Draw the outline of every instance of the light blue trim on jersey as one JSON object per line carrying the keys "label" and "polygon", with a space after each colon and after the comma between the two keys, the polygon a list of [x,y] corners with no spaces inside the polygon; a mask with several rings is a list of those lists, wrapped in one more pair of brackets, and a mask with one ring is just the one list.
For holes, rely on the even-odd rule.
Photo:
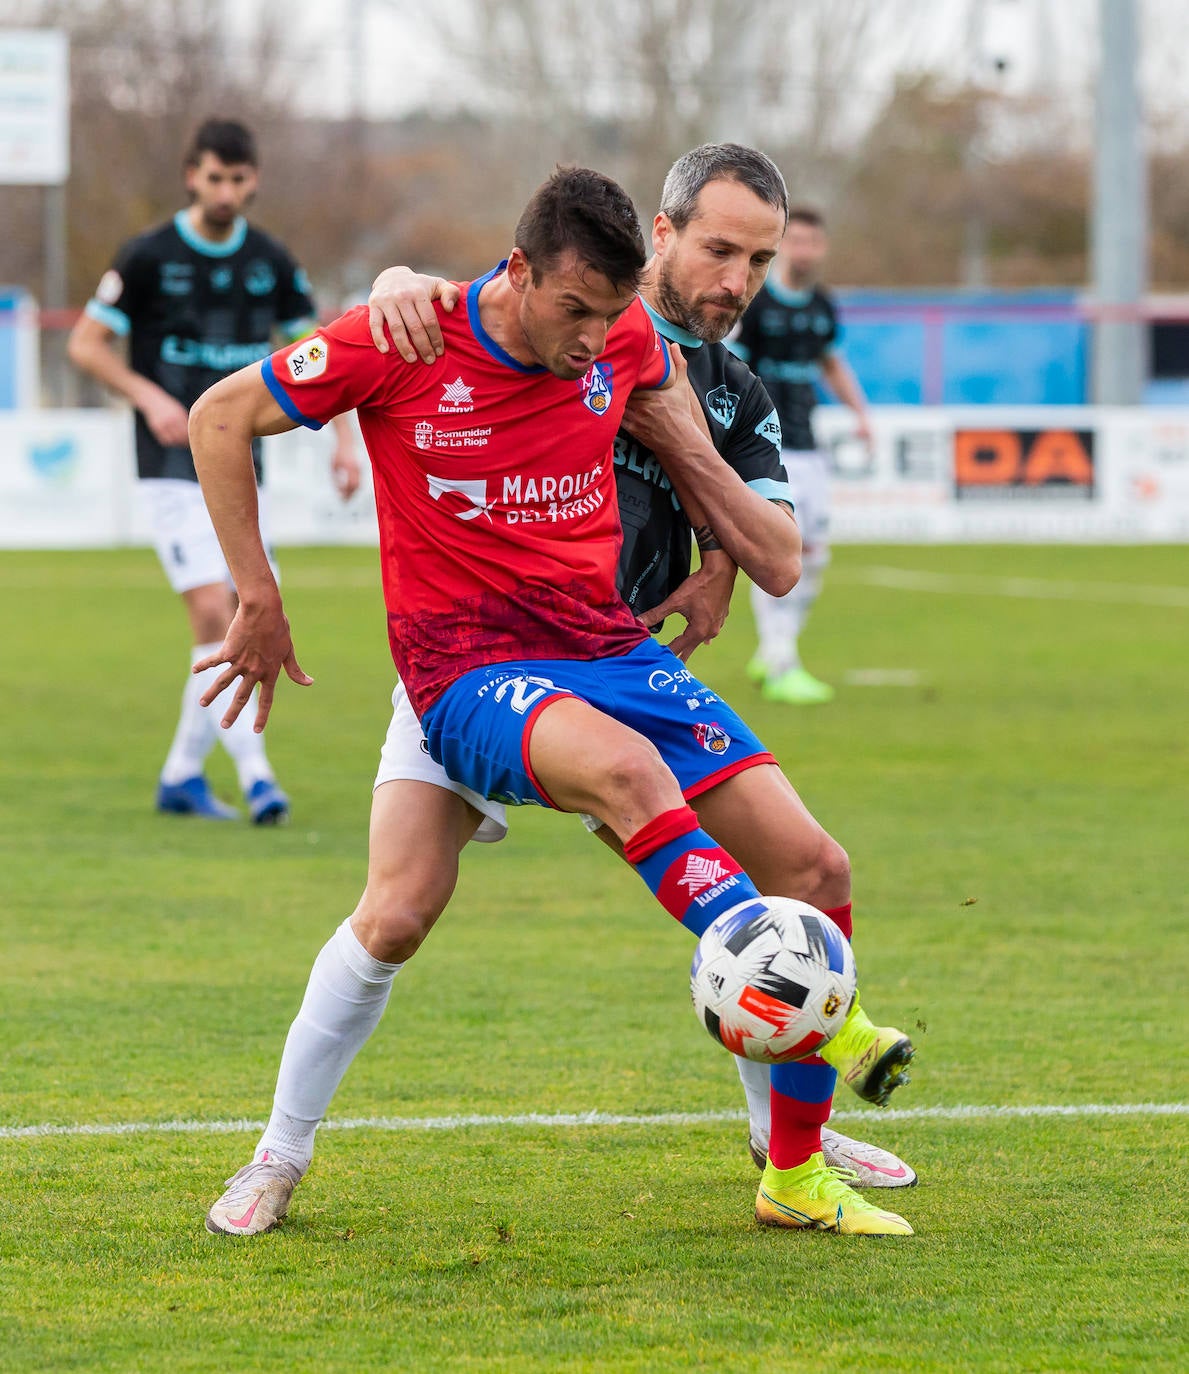
{"label": "light blue trim on jersey", "polygon": [[758,478],[747,482],[747,486],[761,496],[769,501],[786,503],[791,510],[795,510],[791,489],[787,483],[769,478]]}
{"label": "light blue trim on jersey", "polygon": [[495,360],[519,373],[536,375],[548,370],[542,365],[526,365],[514,358],[493,339],[482,326],[479,305],[479,295],[482,288],[507,268],[507,260],[502,260],[497,266],[482,277],[472,281],[467,291],[467,305],[468,321],[477,340]]}
{"label": "light blue trim on jersey", "polygon": [[750,348],[739,340],[729,338],[724,341],[726,347],[741,361],[745,364],[750,365],[751,353]]}
{"label": "light blue trim on jersey", "polygon": [[301,412],[276,376],[271,357],[263,360],[261,365],[262,377],[268,389],[287,417],[311,430],[320,430],[323,426],[323,422],[312,419]]}
{"label": "light blue trim on jersey", "polygon": [[243,247],[249,223],[241,215],[234,221],[230,235],[226,240],[217,242],[206,239],[194,230],[188,219],[188,211],[183,210],[176,213],[173,221],[175,229],[186,245],[200,254],[215,258],[229,257]]}
{"label": "light blue trim on jersey", "polygon": [[668,320],[651,307],[647,300],[641,297],[641,302],[658,333],[664,338],[684,348],[700,348],[705,341]]}
{"label": "light blue trim on jersey", "polygon": [[107,305],[93,298],[84,307],[84,313],[110,330],[115,334],[122,337],[130,333],[131,323],[129,317],[115,307]]}
{"label": "light blue trim on jersey", "polygon": [[317,328],[317,319],[313,316],[307,316],[292,320],[281,322],[276,326],[278,332],[288,342],[295,342]]}
{"label": "light blue trim on jersey", "polygon": [[786,286],[774,277],[770,276],[766,283],[769,293],[781,304],[792,307],[806,306],[813,297],[813,289],[799,291]]}

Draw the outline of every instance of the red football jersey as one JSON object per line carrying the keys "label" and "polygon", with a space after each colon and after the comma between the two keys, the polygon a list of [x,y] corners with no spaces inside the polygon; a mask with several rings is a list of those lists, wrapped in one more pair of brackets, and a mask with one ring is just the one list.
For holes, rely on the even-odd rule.
{"label": "red football jersey", "polygon": [[481,327],[478,300],[481,289],[504,264],[469,285],[453,314],[437,308],[446,351],[431,365],[405,363],[394,350],[382,355],[371,341],[366,307],[357,307],[314,335],[276,352],[262,364],[264,379],[286,414],[313,429],[340,412],[356,409],[375,478],[382,576],[393,657],[417,714],[422,714],[451,682],[476,666],[518,659],[595,658],[623,654],[648,637],[615,588],[621,538],[611,449],[631,390],[662,385],[669,373],[669,354],[637,299],[608,333],[605,350],[580,381],[563,381],[540,366],[526,366],[508,355]]}

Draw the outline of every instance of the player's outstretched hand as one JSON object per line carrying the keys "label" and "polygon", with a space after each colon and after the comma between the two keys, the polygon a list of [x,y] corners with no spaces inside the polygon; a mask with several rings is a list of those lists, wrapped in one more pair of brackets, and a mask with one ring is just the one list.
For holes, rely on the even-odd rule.
{"label": "player's outstretched hand", "polygon": [[639,618],[648,628],[658,627],[669,614],[680,614],[686,618],[686,628],[667,646],[685,663],[696,649],[716,638],[727,618],[737,570],[735,563],[724,552],[711,550],[703,554],[701,566],[685,580],[667,599],[654,609],[641,614]]}
{"label": "player's outstretched hand", "polygon": [[254,728],[255,733],[263,732],[270,713],[277,679],[282,667],[292,681],[303,686],[312,685],[313,679],[302,670],[296,659],[288,621],[278,600],[274,606],[249,610],[241,603],[220,649],[194,665],[195,674],[222,664],[228,665],[200,698],[201,705],[208,706],[238,678],[239,684],[220,723],[225,730],[235,721],[250,700],[254,687],[259,683],[260,693]]}
{"label": "player's outstretched hand", "polygon": [[419,358],[429,365],[444,353],[444,347],[440,327],[432,302],[439,299],[447,312],[452,312],[459,299],[460,291],[458,286],[442,278],[418,274],[403,265],[385,269],[375,280],[368,300],[370,332],[377,349],[382,353],[388,353],[387,328],[396,349],[404,361],[412,364]]}
{"label": "player's outstretched hand", "polygon": [[360,487],[362,476],[362,467],[353,447],[342,443],[337,445],[331,461],[331,475],[340,498],[346,503]]}
{"label": "player's outstretched hand", "polygon": [[686,363],[679,347],[674,344],[669,344],[672,363],[671,384],[661,389],[636,389],[629,397],[623,418],[623,426],[640,442],[656,452],[676,435],[689,433],[687,422],[696,415],[694,422],[703,434],[708,434],[706,423],[688,380]]}

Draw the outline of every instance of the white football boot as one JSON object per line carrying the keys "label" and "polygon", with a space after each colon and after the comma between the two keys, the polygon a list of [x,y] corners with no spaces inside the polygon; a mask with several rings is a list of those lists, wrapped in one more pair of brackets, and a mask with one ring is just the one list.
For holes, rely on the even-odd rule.
{"label": "white football boot", "polygon": [[259,1159],[255,1159],[226,1181],[226,1191],[211,1208],[205,1220],[206,1229],[211,1233],[244,1236],[261,1234],[275,1228],[285,1215],[295,1187],[305,1171],[297,1165],[266,1150]]}
{"label": "white football boot", "polygon": [[[861,1189],[910,1187],[917,1183],[917,1173],[891,1152],[870,1143],[852,1139],[824,1126],[821,1133],[824,1160],[827,1167],[851,1171],[856,1177],[850,1180],[852,1187]],[[749,1152],[758,1168],[763,1169],[767,1161],[766,1143],[760,1143],[752,1135],[749,1139]]]}

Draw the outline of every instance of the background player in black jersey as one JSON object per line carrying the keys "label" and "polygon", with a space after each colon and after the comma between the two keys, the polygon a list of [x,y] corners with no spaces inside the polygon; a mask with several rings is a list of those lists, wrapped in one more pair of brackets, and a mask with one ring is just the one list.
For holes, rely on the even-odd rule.
{"label": "background player in black jersey", "polygon": [[[211,119],[201,125],[183,162],[190,207],[122,246],[69,339],[69,355],[74,364],[131,402],[136,411],[137,470],[159,557],[172,587],[184,600],[193,636],[192,664],[220,646],[236,609],[232,584],[204,504],[188,443],[188,411],[200,394],[217,381],[271,351],[278,339],[298,338],[315,325],[315,310],[305,275],[282,244],[242,218],[257,186],[257,156],[252,133],[236,122]],[[204,762],[218,737],[232,756],[253,822],[274,824],[288,815],[288,799],[276,784],[262,741],[246,718],[218,732],[219,707],[203,708],[199,700],[216,673],[187,674],[178,725],[159,780],[158,810],[217,819],[233,819],[239,812],[215,798],[204,775]],[[340,416],[331,468],[344,500],[358,487],[361,473],[350,421]],[[128,336],[128,362],[119,355],[113,341]],[[254,452],[258,481],[261,475],[259,447]]]}
{"label": "background player in black jersey", "polygon": [[[377,1024],[385,1008],[395,971],[413,954],[447,904],[457,882],[459,854],[470,840],[495,843],[507,835],[506,808],[453,781],[429,753],[404,690],[399,684],[373,794],[367,887],[353,915],[320,952],[283,1052],[271,1116],[250,1164],[238,1173],[208,1214],[208,1229],[250,1235],[275,1225],[312,1157],[317,1126],[350,1063]],[[715,143],[688,152],[669,172],[654,229],[654,251],[640,291],[658,332],[682,347],[693,392],[717,450],[747,485],[725,484],[739,506],[733,526],[769,501],[789,501],[779,461],[779,426],[764,387],[722,344],[762,281],[784,228],[787,199],[782,176],[765,155],[738,145]],[[677,611],[690,622],[674,644],[686,656],[717,633],[727,613],[737,562],[713,539],[713,516],[693,513],[703,547],[701,568],[691,576],[691,515],[674,500],[668,479],[647,444],[621,429],[615,448],[617,493],[626,536],[618,571],[620,591],[650,625]],[[806,899],[829,910],[849,934],[850,884],[847,857],[788,787],[782,818],[755,817],[751,859],[766,876],[766,890]],[[454,284],[397,268],[380,275],[372,294],[373,338],[386,352],[385,323],[405,361],[433,360],[442,342],[431,300],[452,308],[459,298]],[[827,1165],[855,1171],[860,1187],[896,1187],[915,1183],[915,1172],[890,1152],[826,1129],[820,1135]],[[768,1066],[736,1059],[748,1101],[751,1156],[765,1166],[771,1126]],[[732,551],[744,568],[763,551],[734,543]],[[595,821],[589,827],[618,850],[614,836]]]}
{"label": "background player in black jersey", "polygon": [[803,540],[803,573],[797,586],[786,596],[775,599],[753,586],[752,601],[760,642],[747,670],[768,700],[793,704],[816,704],[831,701],[835,690],[809,673],[802,665],[797,641],[819,592],[829,557],[829,464],[816,443],[811,423],[819,377],[836,397],[854,412],[857,436],[870,446],[872,436],[863,390],[838,349],[840,330],[835,300],[818,279],[828,246],[822,215],[814,208],[793,207],[773,271],[745,314],[733,347],[765,383],[776,404],[782,428],[783,461],[794,498]]}

